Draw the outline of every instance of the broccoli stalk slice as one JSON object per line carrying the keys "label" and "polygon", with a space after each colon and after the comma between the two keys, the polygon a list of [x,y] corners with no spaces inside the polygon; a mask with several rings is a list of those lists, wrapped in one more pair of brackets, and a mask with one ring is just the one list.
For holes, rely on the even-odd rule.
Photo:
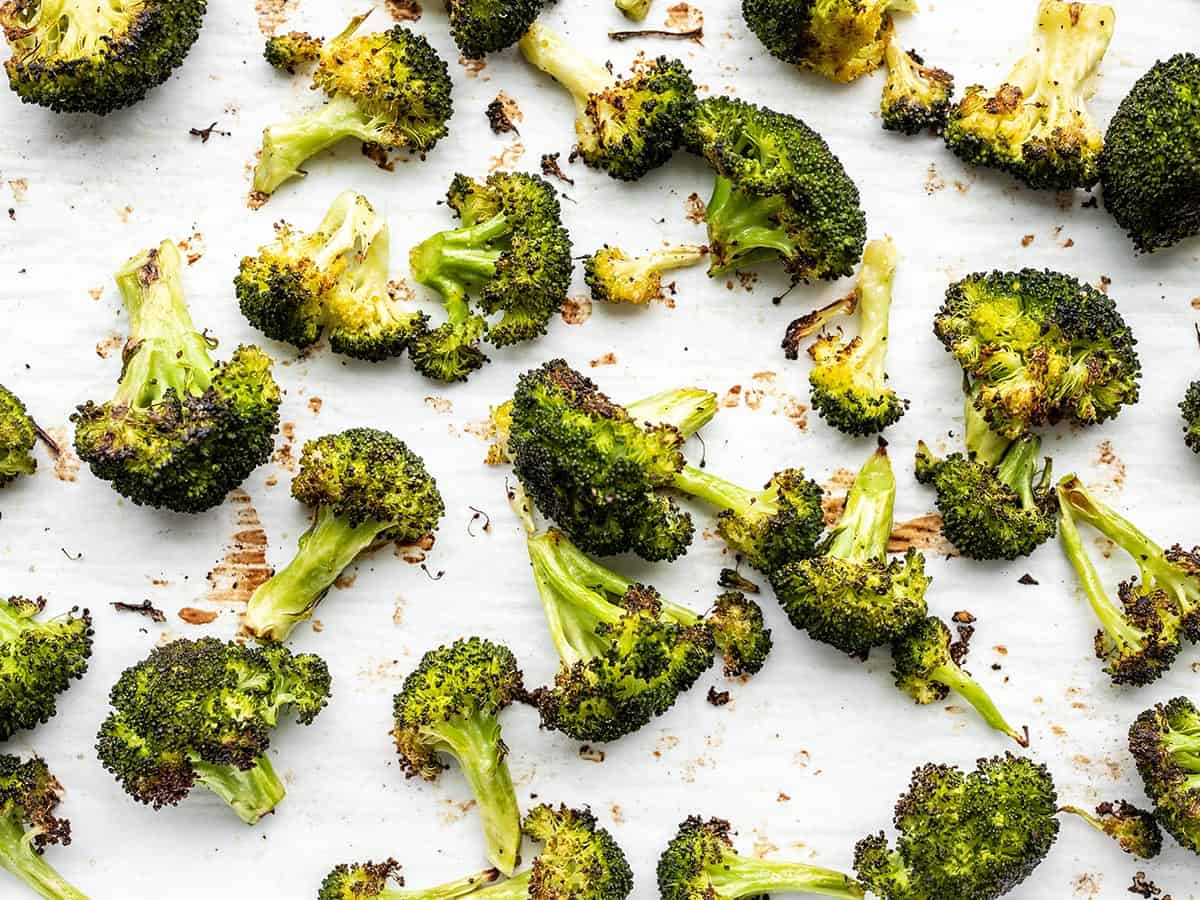
{"label": "broccoli stalk slice", "polygon": [[254,825],[265,815],[272,812],[287,792],[266,755],[257,758],[254,765],[249,770],[242,770],[234,766],[214,765],[193,757],[191,763],[198,780],[228,804],[247,825]]}
{"label": "broccoli stalk slice", "polygon": [[625,406],[626,411],[634,421],[656,424],[668,424],[678,429],[685,438],[693,436],[711,421],[717,412],[717,396],[711,392],[698,388],[680,388],[665,390]]}
{"label": "broccoli stalk slice", "polygon": [[985,690],[969,675],[954,662],[937,666],[924,675],[930,680],[942,684],[962,697],[975,709],[990,727],[1006,735],[1023,747],[1028,747],[1029,741],[1025,733],[1014,728],[1009,724]]}
{"label": "broccoli stalk slice", "polygon": [[88,900],[87,896],[68,882],[34,849],[33,840],[37,835],[36,831],[28,828],[14,816],[0,817],[0,866],[25,883],[40,896],[49,900]]}
{"label": "broccoli stalk slice", "polygon": [[896,486],[894,474],[885,449],[881,447],[860,470],[848,495],[836,529],[831,536],[823,555],[863,564],[875,560],[885,561],[893,523]]}
{"label": "broccoli stalk slice", "polygon": [[587,136],[585,113],[592,95],[603,93],[618,84],[618,79],[604,67],[581,54],[558,34],[550,29],[534,24],[521,40],[519,46],[525,59],[539,69],[549,75],[570,93],[577,107],[576,131],[581,139]]}
{"label": "broccoli stalk slice", "polygon": [[736,190],[733,181],[718,174],[707,208],[707,216],[712,258],[708,271],[710,276],[718,276],[781,257],[789,260],[799,249],[796,241],[785,228],[772,224],[773,220],[788,208],[786,198],[780,194],[757,196]]}
{"label": "broccoli stalk slice", "polygon": [[629,19],[640,22],[646,18],[652,5],[653,0],[615,0],[615,6]]}
{"label": "broccoli stalk slice", "polygon": [[718,863],[707,865],[704,870],[706,879],[711,886],[711,896],[733,900],[783,892],[801,892],[839,898],[863,898],[865,892],[853,879],[837,871],[795,862],[758,859],[725,852]]}

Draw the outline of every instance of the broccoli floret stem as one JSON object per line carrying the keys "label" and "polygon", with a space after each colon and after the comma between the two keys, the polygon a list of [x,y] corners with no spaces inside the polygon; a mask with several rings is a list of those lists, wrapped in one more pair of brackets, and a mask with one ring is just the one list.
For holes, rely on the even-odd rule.
{"label": "broccoli floret stem", "polygon": [[786,209],[786,199],[783,195],[754,196],[735,190],[731,180],[723,176],[716,176],[713,193],[707,207],[707,217],[709,232],[714,244],[711,263],[708,271],[711,276],[721,275],[762,262],[773,260],[778,256],[789,257],[795,252],[796,245],[785,229],[771,225],[772,219]]}
{"label": "broccoli floret stem", "polygon": [[450,321],[457,324],[466,321],[470,314],[466,298],[469,288],[495,276],[497,263],[503,255],[501,251],[488,249],[488,243],[505,235],[511,230],[511,224],[505,215],[501,214],[476,224],[441,232],[430,237],[410,253],[410,262],[415,280],[435,289],[443,296]]}
{"label": "broccoli floret stem", "polygon": [[449,900],[469,895],[494,900],[524,900],[528,898],[530,873],[526,872],[498,884],[494,884],[496,871],[491,870],[469,876],[431,888],[408,890],[385,889],[381,894],[375,895],[378,900]]}
{"label": "broccoli floret stem", "polygon": [[686,438],[696,434],[713,419],[717,411],[717,397],[712,392],[696,388],[667,389],[624,407],[634,421],[656,424],[667,424],[675,426]]}
{"label": "broccoli floret stem", "polygon": [[364,249],[369,243],[373,248],[372,241],[382,228],[381,224],[371,207],[352,191],[345,191],[338,196],[318,226],[317,233],[321,238],[319,249],[311,257],[317,270],[328,271],[341,256]]}
{"label": "broccoli floret stem", "polygon": [[32,840],[37,833],[27,829],[13,817],[2,817],[0,821],[0,866],[24,882],[40,896],[49,900],[88,900],[87,896],[70,884],[44,860],[43,856],[34,850]]}
{"label": "broccoli floret stem", "polygon": [[[997,467],[999,479],[1019,496],[1025,509],[1034,509],[1036,505],[1034,478],[1039,459],[1040,441],[1036,436],[1028,435],[1016,440]],[[1051,468],[1048,462],[1042,474],[1040,489],[1048,483],[1051,476]]]}
{"label": "broccoli floret stem", "polygon": [[287,792],[266,755],[259,757],[252,768],[244,771],[233,766],[216,766],[193,757],[192,765],[197,775],[197,779],[227,803],[246,824],[254,825],[265,815],[272,812]]}
{"label": "broccoli floret stem", "polygon": [[992,728],[1007,735],[1023,747],[1028,746],[1028,741],[1023,732],[1018,731],[1009,725],[990,697],[978,683],[955,664],[946,664],[938,667],[929,672],[927,677],[931,680],[942,684],[958,694],[970,704]]}
{"label": "broccoli floret stem", "polygon": [[322,107],[288,122],[273,125],[265,130],[261,160],[255,170],[253,191],[264,194],[271,194],[282,184],[291,178],[304,174],[301,166],[311,157],[349,137],[354,137],[367,143],[378,140],[379,136],[373,119],[365,114],[351,98],[336,95]]}
{"label": "broccoli floret stem", "polygon": [[634,21],[643,21],[647,16],[652,5],[652,0],[615,0],[616,7],[628,18]]}
{"label": "broccoli floret stem", "polygon": [[706,502],[722,510],[729,510],[736,516],[766,516],[778,511],[776,506],[757,494],[699,468],[686,464],[683,469],[674,477],[673,486],[688,495]]}
{"label": "broccoli floret stem", "polygon": [[965,443],[968,453],[980,462],[994,466],[998,466],[1011,445],[1012,441],[994,431],[988,424],[984,415],[976,406],[973,395],[968,392],[965,407]]}
{"label": "broccoli floret stem", "polygon": [[893,523],[896,486],[894,474],[885,449],[879,448],[862,468],[856,477],[825,555],[859,563],[885,559]]}
{"label": "broccoli floret stem", "polygon": [[535,578],[552,638],[563,662],[570,665],[590,659],[602,653],[607,646],[596,634],[596,626],[602,623],[616,625],[622,617],[622,609],[576,580],[558,557],[559,546],[565,542],[559,532],[551,531],[543,535],[529,538],[528,543]]}
{"label": "broccoli floret stem", "polygon": [[885,366],[894,278],[899,256],[893,241],[888,240],[872,241],[866,248],[858,281],[859,308],[860,324],[859,328],[860,348],[855,355],[855,367],[876,386],[882,387],[886,379]]}
{"label": "broccoli floret stem", "polygon": [[751,898],[761,895],[788,892],[800,892],[825,896],[847,898],[863,898],[863,889],[852,879],[840,872],[794,862],[766,860],[726,853],[717,864],[709,864],[704,871],[713,889],[713,896],[724,898]]}
{"label": "broccoli floret stem", "polygon": [[586,110],[591,95],[604,92],[616,84],[617,80],[607,69],[583,55],[554,31],[535,22],[520,40],[519,46],[526,60],[553,78],[571,94],[580,113]]}

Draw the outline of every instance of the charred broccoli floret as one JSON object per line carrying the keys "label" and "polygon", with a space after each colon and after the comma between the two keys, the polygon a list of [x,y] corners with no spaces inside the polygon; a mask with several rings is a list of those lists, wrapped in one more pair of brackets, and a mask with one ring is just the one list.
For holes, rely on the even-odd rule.
{"label": "charred broccoli floret", "polygon": [[423,156],[448,132],[447,123],[452,114],[451,83],[446,63],[423,36],[397,25],[387,32],[354,36],[365,16],[355,17],[341,34],[324,44],[314,76],[314,88],[322,90],[330,99],[323,107],[289,122],[268,127],[264,132],[261,158],[253,176],[253,195],[260,203],[285,182],[304,173],[301,166],[314,155],[346,139],[355,137],[366,145],[391,150],[406,150]]}
{"label": "charred broccoli floret", "polygon": [[327,330],[331,348],[338,353],[362,360],[377,361],[399,356],[425,327],[426,317],[391,297],[388,285],[389,234],[386,222],[378,217],[366,198],[348,190],[337,197],[315,232],[302,235],[283,222],[276,225],[276,242],[261,248],[257,256],[243,258],[234,283],[243,316],[269,337],[303,349],[313,344]]}
{"label": "charred broccoli floret", "polygon": [[1112,299],[1097,289],[1061,273],[1028,269],[1017,272],[977,273],[951,285],[935,318],[934,332],[969,377],[975,404],[998,435],[1016,440],[1031,427],[1066,420],[1083,426],[1104,422],[1138,399],[1141,366],[1135,348],[1136,340]]}
{"label": "charred broccoli floret", "polygon": [[1200,379],[1190,384],[1179,406],[1184,423],[1185,444],[1195,453],[1200,454]]}
{"label": "charred broccoli floret", "polygon": [[215,793],[247,824],[254,824],[281,802],[286,792],[267,755],[271,732],[289,708],[301,724],[310,724],[328,702],[331,678],[324,660],[312,654],[294,655],[282,646],[254,648],[210,638],[195,640],[180,639],[153,649],[147,658],[124,671],[108,695],[113,710],[99,730],[96,748],[101,762],[133,798],[156,808],[179,803],[198,781]]}
{"label": "charred broccoli floret", "polygon": [[967,88],[963,99],[951,110],[945,136],[948,148],[968,164],[993,167],[1009,172],[1033,189],[1065,190],[1092,187],[1099,180],[1103,135],[1086,107],[1094,91],[1092,83],[1110,42],[1115,27],[1115,11],[1109,6],[1060,0],[1040,0],[1031,48],[994,93],[977,84]]}
{"label": "charred broccoli floret", "polygon": [[[500,877],[500,872],[495,868],[476,873],[430,889],[400,890],[389,887],[389,882],[404,883],[399,862],[393,858],[379,863],[370,861],[363,863],[340,864],[330,871],[323,881],[316,900],[448,900],[490,890],[486,885],[493,885]],[[513,897],[527,897],[525,893],[516,893]],[[497,886],[503,888],[510,882]]]}
{"label": "charred broccoli floret", "polygon": [[446,0],[451,34],[462,55],[469,59],[478,59],[511,46],[519,40],[538,16],[545,4],[545,0]]}
{"label": "charred broccoli floret", "polygon": [[243,617],[243,630],[260,641],[284,641],[296,625],[309,618],[343,570],[364,552],[391,540],[409,544],[434,533],[445,507],[435,479],[427,472],[423,459],[392,434],[371,428],[354,428],[307,442],[302,449],[299,472],[292,481],[292,497],[313,508],[313,523],[299,539],[296,557],[253,592]]}
{"label": "charred broccoli floret", "polygon": [[10,483],[19,476],[32,474],[36,469],[37,464],[32,452],[37,439],[37,427],[22,401],[2,385],[0,385],[0,486]]}
{"label": "charred broccoli floret", "polygon": [[438,757],[451,756],[462,769],[479,807],[490,862],[508,876],[516,868],[521,842],[521,818],[507,760],[508,749],[501,736],[499,714],[523,693],[522,676],[514,656],[507,648],[479,638],[469,638],[426,653],[394,699],[394,735],[402,765],[409,775],[434,781],[445,767]]}
{"label": "charred broccoli floret", "polygon": [[663,57],[638,63],[629,78],[618,77],[603,66],[581,55],[555,32],[535,22],[520,40],[520,49],[527,61],[552,77],[573,96],[577,111],[575,126],[578,142],[577,153],[588,166],[606,171],[611,177],[632,181],[667,162],[682,142],[684,126],[696,112],[696,91],[688,69],[681,62]]}
{"label": "charred broccoli floret", "polygon": [[264,59],[273,67],[294,74],[296,67],[320,59],[323,41],[304,32],[292,31],[285,34],[271,37],[265,42]]}
{"label": "charred broccoli floret", "polygon": [[14,755],[0,755],[0,866],[20,880],[37,895],[54,900],[88,900],[87,896],[68,882],[43,859],[43,852],[47,846],[58,844],[65,846],[71,843],[71,822],[54,815],[63,789],[61,784],[50,772],[45,762],[36,756],[24,762]]}
{"label": "charred broccoli floret", "polygon": [[1058,835],[1056,789],[1048,769],[1023,757],[1008,754],[978,761],[976,770],[965,775],[955,766],[929,764],[915,770],[909,787],[896,804],[894,821],[897,834],[895,850],[890,849],[883,831],[860,840],[856,848],[855,868],[864,887],[884,900],[915,900],[919,898],[954,898],[958,900],[995,900],[1012,890],[1032,873],[1048,853]]}
{"label": "charred broccoli floret", "polygon": [[95,3],[84,0],[9,0],[0,6],[0,26],[13,52],[5,64],[11,87],[24,102],[37,104],[59,112],[86,112],[102,115],[138,102],[153,88],[164,82],[180,66],[198,37],[208,0],[148,0]]}
{"label": "charred broccoli floret", "polygon": [[[447,382],[464,380],[488,360],[477,345],[483,335],[498,348],[545,335],[549,320],[558,312],[567,297],[573,267],[570,236],[562,224],[560,205],[554,188],[539,176],[521,173],[496,172],[480,183],[460,173],[453,179],[446,200],[463,226],[433,235],[411,250],[410,264],[415,280],[438,291],[447,309],[447,323],[419,335],[409,351],[415,367],[426,377]],[[467,297],[474,293],[481,313],[472,312]],[[484,316],[500,316],[490,324]]]}
{"label": "charred broccoli floret", "polygon": [[866,223],[857,187],[823,139],[799,119],[732,98],[715,97],[704,100],[685,129],[685,145],[689,151],[706,159],[717,174],[707,213],[710,260],[709,274],[714,277],[767,262],[781,261],[794,281],[850,276],[862,255],[866,236]]}
{"label": "charred broccoli floret", "polygon": [[730,822],[718,819],[705,820],[692,815],[681,823],[676,834],[660,857],[657,866],[657,882],[662,900],[736,900],[792,892],[844,898],[863,898],[863,889],[855,880],[840,872],[803,863],[740,856],[733,847]]}
{"label": "charred broccoli floret", "polygon": [[87,610],[75,616],[75,611],[46,621],[37,618],[44,608],[44,601],[14,596],[0,602],[0,741],[6,740],[19,730],[31,729],[53,717],[57,713],[56,698],[87,671],[92,649],[92,621]]}
{"label": "charred broccoli floret", "polygon": [[1103,802],[1096,807],[1094,814],[1075,806],[1063,806],[1059,812],[1072,814],[1117,841],[1124,852],[1142,859],[1152,859],[1160,853],[1162,846],[1162,833],[1153,813],[1142,810],[1123,800],[1117,803]]}
{"label": "charred broccoli floret", "polygon": [[1157,820],[1182,846],[1196,853],[1200,853],[1200,712],[1192,701],[1185,697],[1177,697],[1166,703],[1141,712],[1129,730],[1129,745],[1147,794],[1154,803]]}
{"label": "charred broccoli floret", "polygon": [[861,468],[850,491],[838,522],[813,558],[794,560],[771,574],[771,583],[792,624],[812,637],[853,655],[865,655],[872,647],[885,645],[909,629],[926,614],[925,592],[930,579],[924,573],[924,556],[911,548],[904,557],[887,561],[887,546],[892,528],[896,483],[886,451],[882,446]]}
{"label": "charred broccoli floret", "polygon": [[946,126],[954,90],[954,76],[945,70],[924,65],[923,59],[913,51],[903,51],[894,40],[888,43],[885,53],[888,72],[881,99],[881,118],[884,129],[914,136],[928,129],[941,133]]}
{"label": "charred broccoli floret", "polygon": [[640,256],[629,257],[619,248],[606,245],[585,260],[585,279],[594,301],[618,304],[646,305],[666,299],[663,291],[662,276],[665,272],[695,265],[703,261],[707,254],[707,247],[692,245],[668,245]]}
{"label": "charred broccoli floret", "polygon": [[165,240],[158,248],[144,251],[130,260],[115,276],[131,323],[118,389],[113,399],[102,404],[87,401],[71,417],[76,426],[75,447],[80,458],[90,464],[93,473],[136,504],[163,507],[180,512],[199,512],[217,505],[256,468],[270,459],[279,422],[280,391],[271,374],[272,361],[256,346],[239,346],[227,363],[214,363],[210,354],[216,343],[209,335],[195,330],[183,293],[181,256],[175,244]]}

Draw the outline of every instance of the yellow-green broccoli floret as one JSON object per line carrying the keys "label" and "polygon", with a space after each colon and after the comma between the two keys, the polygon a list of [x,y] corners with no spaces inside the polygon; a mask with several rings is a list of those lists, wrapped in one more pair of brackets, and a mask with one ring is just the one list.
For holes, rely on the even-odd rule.
{"label": "yellow-green broccoli floret", "polygon": [[703,261],[707,254],[707,247],[692,245],[669,245],[635,257],[629,257],[619,248],[606,245],[585,260],[585,278],[594,301],[618,304],[644,305],[665,300],[662,278],[664,272],[695,265]]}
{"label": "yellow-green broccoli floret", "polygon": [[44,849],[54,844],[66,845],[71,842],[71,826],[69,821],[54,814],[63,793],[63,786],[52,774],[43,760],[35,756],[24,761],[13,755],[0,755],[0,866],[24,883],[32,893],[54,900],[88,900],[87,895],[67,882],[43,857]]}
{"label": "yellow-green broccoli floret", "polygon": [[36,469],[37,463],[32,454],[38,436],[37,427],[22,401],[4,386],[0,384],[0,486],[10,483],[19,476],[32,474]]}
{"label": "yellow-green broccoli floret", "polygon": [[888,68],[888,76],[883,89],[881,104],[881,116],[884,129],[914,136],[925,130],[941,132],[946,125],[954,89],[954,77],[947,71],[925,65],[921,57],[912,51],[903,51],[893,39],[887,46],[885,57]]}

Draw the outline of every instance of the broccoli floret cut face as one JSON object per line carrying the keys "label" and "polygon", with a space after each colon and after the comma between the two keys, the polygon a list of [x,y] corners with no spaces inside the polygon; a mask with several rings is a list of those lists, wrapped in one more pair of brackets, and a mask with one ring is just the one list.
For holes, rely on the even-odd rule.
{"label": "broccoli floret cut face", "polygon": [[1008,754],[978,761],[976,770],[965,775],[955,766],[929,764],[915,770],[909,787],[896,804],[894,822],[897,834],[895,849],[891,849],[883,832],[863,838],[855,848],[855,869],[866,890],[885,900],[917,900],[921,898],[954,898],[958,900],[995,900],[1012,890],[1029,876],[1047,855],[1058,835],[1056,789],[1048,769],[1023,757]]}
{"label": "broccoli floret cut face", "polygon": [[32,474],[36,469],[37,463],[32,454],[37,438],[37,427],[22,401],[0,384],[0,486],[10,483],[19,476]]}
{"label": "broccoli floret cut face", "polygon": [[133,258],[115,275],[130,319],[130,334],[125,347],[123,369],[115,397],[103,405],[88,401],[71,416],[76,426],[75,447],[80,458],[90,464],[93,473],[136,504],[194,513],[214,507],[271,455],[279,422],[280,391],[271,374],[272,362],[257,346],[241,346],[226,363],[215,363],[209,354],[216,344],[210,336],[195,329],[183,294],[181,256],[174,242],[168,241]]}
{"label": "broccoli floret cut face", "polygon": [[462,55],[469,59],[480,59],[488,54],[500,51],[515,44],[534,22],[545,4],[545,0],[446,0],[451,34]]}
{"label": "broccoli floret cut face", "polygon": [[942,132],[946,126],[954,90],[954,76],[945,70],[925,65],[921,57],[913,51],[904,51],[893,41],[887,45],[885,54],[888,70],[888,76],[883,89],[881,103],[881,121],[884,129],[912,136],[925,131]]}
{"label": "broccoli floret cut face", "polygon": [[640,256],[628,257],[621,248],[607,245],[585,260],[585,279],[594,301],[618,304],[644,305],[666,301],[662,280],[663,273],[701,263],[707,254],[707,247],[692,245],[669,245]]}
{"label": "broccoli floret cut face", "polygon": [[975,404],[995,433],[1015,441],[1033,426],[1067,421],[1080,425],[1098,424],[1116,416],[1123,406],[1137,402],[1141,372],[1134,336],[1111,298],[1097,289],[1062,273],[1028,269],[1017,272],[977,273],[951,285],[933,323],[935,334],[958,362],[971,383]]}
{"label": "broccoli floret cut face", "polygon": [[767,262],[780,261],[795,281],[838,278],[852,274],[865,246],[866,224],[857,187],[823,139],[799,119],[735,99],[718,97],[703,100],[685,130],[685,145],[690,152],[705,158],[716,173],[715,187],[707,208],[710,259],[709,274],[714,277]]}
{"label": "broccoli floret cut face", "polygon": [[1183,847],[1200,854],[1200,709],[1187,697],[1177,697],[1166,703],[1141,712],[1129,730],[1129,745],[1147,794],[1154,803],[1158,821]]}
{"label": "broccoli floret cut face", "polygon": [[581,55],[555,32],[535,22],[520,40],[520,51],[529,62],[552,77],[573,96],[577,111],[575,128],[578,140],[577,153],[588,166],[606,171],[612,177],[633,182],[668,161],[683,140],[683,129],[696,111],[696,90],[688,70],[680,61],[664,57],[636,63],[633,73],[627,79],[613,75],[608,69]]}
{"label": "broccoli floret cut face", "polygon": [[434,533],[444,512],[444,503],[435,479],[427,471],[423,459],[392,434],[375,429],[355,428],[309,441],[302,448],[299,471],[292,483],[292,497],[314,509],[311,527],[299,537],[296,557],[253,592],[242,621],[243,631],[263,642],[283,641],[299,623],[309,618],[343,570],[362,554],[386,542],[413,543]]}
{"label": "broccoli floret cut face", "polygon": [[1115,840],[1124,852],[1142,859],[1152,859],[1160,853],[1162,848],[1162,833],[1153,813],[1138,808],[1123,800],[1117,803],[1103,802],[1096,807],[1094,814],[1075,806],[1063,806],[1060,812],[1074,815]]}
{"label": "broccoli floret cut face", "polygon": [[359,16],[338,36],[323,45],[313,84],[329,97],[325,106],[289,122],[271,126],[264,131],[262,154],[253,179],[253,196],[259,204],[286,181],[303,174],[302,166],[309,158],[349,137],[391,151],[406,151],[423,156],[448,132],[447,124],[452,114],[451,83],[447,65],[425,37],[398,25],[385,32],[354,36],[365,16]]}
{"label": "broccoli floret cut face", "polygon": [[54,815],[64,788],[52,774],[44,761],[36,756],[24,761],[13,755],[0,755],[0,866],[24,883],[30,891],[40,896],[57,900],[88,900],[87,896],[68,882],[45,861],[42,854],[47,847],[57,844],[65,846],[71,844],[71,826],[69,821]]}
{"label": "broccoli floret cut face", "polygon": [[92,621],[86,609],[77,615],[77,610],[51,619],[38,619],[45,603],[20,597],[11,597],[0,601],[0,740],[6,740],[20,730],[33,728],[47,721],[57,713],[56,698],[69,687],[72,681],[84,677],[92,650]]}
{"label": "broccoli floret cut face", "polygon": [[11,88],[26,102],[40,105],[58,112],[85,112],[103,115],[138,102],[153,88],[167,80],[182,63],[198,36],[208,0],[107,0],[101,4],[84,0],[9,0],[0,6],[0,23],[13,54],[5,64]]}
{"label": "broccoli floret cut face", "polygon": [[294,74],[296,67],[320,59],[323,41],[304,32],[292,31],[285,34],[271,37],[265,42],[264,59],[274,68]]}
{"label": "broccoli floret cut face", "polygon": [[219,795],[246,824],[253,824],[276,807],[286,793],[266,754],[272,730],[289,709],[301,724],[310,724],[328,702],[331,678],[325,662],[313,654],[292,655],[285,647],[252,648],[211,638],[180,640],[156,647],[147,658],[124,671],[109,694],[112,711],[99,730],[96,748],[100,761],[133,798],[156,808],[179,803],[197,782]]}
{"label": "broccoli floret cut face", "polygon": [[507,748],[501,736],[499,714],[516,699],[524,696],[521,673],[509,649],[479,638],[469,638],[426,653],[394,699],[394,736],[404,769],[409,775],[435,781],[444,767],[438,756],[450,756],[461,766],[480,809],[490,862],[509,876],[516,868],[521,842],[521,818],[507,760]]}
{"label": "broccoli floret cut face", "polygon": [[944,137],[950,150],[969,164],[997,168],[1012,174],[1033,189],[1064,190],[1093,187],[1099,179],[1104,137],[1086,107],[1094,91],[1092,83],[1107,49],[1115,27],[1115,11],[1107,6],[1059,0],[1040,0],[1031,48],[994,93],[977,84],[967,88],[964,97],[951,112]]}

